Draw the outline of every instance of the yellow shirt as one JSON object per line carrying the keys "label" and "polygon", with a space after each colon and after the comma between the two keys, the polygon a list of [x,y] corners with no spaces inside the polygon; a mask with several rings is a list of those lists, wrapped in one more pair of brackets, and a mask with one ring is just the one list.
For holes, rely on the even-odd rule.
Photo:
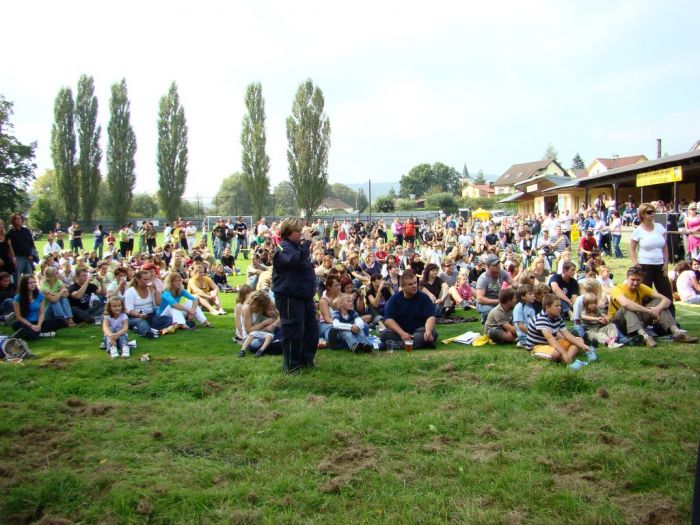
{"label": "yellow shirt", "polygon": [[646,299],[653,297],[653,290],[649,287],[643,284],[640,284],[635,292],[631,291],[624,283],[620,283],[611,289],[608,315],[613,317],[619,308],[620,310],[620,305],[616,298],[623,296],[632,301],[640,305],[644,304]]}

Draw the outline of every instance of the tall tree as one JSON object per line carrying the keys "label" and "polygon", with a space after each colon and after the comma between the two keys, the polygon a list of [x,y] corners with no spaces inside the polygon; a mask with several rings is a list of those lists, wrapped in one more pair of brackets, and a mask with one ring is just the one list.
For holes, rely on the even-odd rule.
{"label": "tall tree", "polygon": [[265,104],[260,83],[252,83],[248,85],[245,97],[245,103],[247,112],[243,118],[241,138],[242,150],[242,166],[244,184],[251,197],[254,218],[258,219],[262,216],[264,203],[269,194],[270,182],[268,174],[269,170],[269,157],[266,153]]}
{"label": "tall tree", "polygon": [[328,177],[327,168],[330,143],[330,122],[324,111],[324,98],[321,90],[309,79],[300,85],[293,102],[292,115],[287,118],[287,136],[289,146],[287,152],[290,181],[294,189],[298,205],[308,220],[320,204],[325,194]]}
{"label": "tall tree", "polygon": [[27,189],[30,182],[34,179],[36,142],[25,144],[21,143],[12,133],[14,127],[10,120],[13,113],[13,104],[0,94],[0,211],[3,217],[7,217],[9,213],[25,207],[27,203]]}
{"label": "tall tree", "polygon": [[358,212],[361,213],[367,209],[369,202],[363,188],[358,189],[357,201],[357,205],[356,207]]}
{"label": "tall tree", "polygon": [[297,215],[298,211],[293,187],[289,181],[282,181],[275,186],[273,193],[275,200],[275,211],[283,215]]}
{"label": "tall tree", "polygon": [[424,196],[429,192],[447,192],[458,193],[460,188],[460,175],[455,169],[440,162],[436,162],[432,166],[426,163],[420,164],[412,168],[407,175],[402,176],[400,183],[400,195],[406,199],[412,195],[416,197]]}
{"label": "tall tree", "polygon": [[462,173],[461,175],[463,179],[468,179],[472,178],[470,177],[466,164],[466,162],[463,167]]}
{"label": "tall tree", "polygon": [[51,138],[51,154],[58,182],[58,189],[62,199],[62,205],[65,216],[68,220],[77,219],[79,212],[80,180],[75,160],[76,154],[75,115],[75,108],[72,91],[69,87],[64,87],[59,92],[56,98],[54,108],[54,121]]}
{"label": "tall tree", "polygon": [[550,143],[546,149],[544,154],[542,158],[542,160],[554,160],[558,162],[558,153],[555,147],[554,147],[552,143]]}
{"label": "tall tree", "polygon": [[163,96],[160,100],[158,126],[158,140],[157,163],[159,175],[159,189],[158,196],[162,210],[169,221],[175,220],[179,213],[185,188],[188,171],[188,131],[184,109],[180,103],[176,83],[172,82],[167,95]]}
{"label": "tall tree", "polygon": [[572,160],[572,163],[571,168],[574,169],[585,169],[585,165],[583,160],[579,153],[577,152],[575,156]]}
{"label": "tall tree", "polygon": [[100,183],[102,178],[99,168],[102,156],[102,152],[99,142],[101,131],[101,126],[97,125],[98,99],[94,94],[94,79],[83,74],[79,80],[76,98],[76,108],[75,113],[78,129],[80,193],[80,197],[83,219],[89,227],[92,223],[98,204]]}
{"label": "tall tree", "polygon": [[108,126],[107,168],[107,181],[109,189],[109,209],[117,225],[123,224],[130,211],[136,179],[135,172],[135,155],[137,147],[135,134],[130,122],[130,103],[128,97],[126,81],[122,79],[120,83],[116,83],[111,86],[110,111],[110,120]]}
{"label": "tall tree", "polygon": [[480,169],[477,174],[474,180],[475,184],[484,184],[486,183],[486,179],[482,169]]}

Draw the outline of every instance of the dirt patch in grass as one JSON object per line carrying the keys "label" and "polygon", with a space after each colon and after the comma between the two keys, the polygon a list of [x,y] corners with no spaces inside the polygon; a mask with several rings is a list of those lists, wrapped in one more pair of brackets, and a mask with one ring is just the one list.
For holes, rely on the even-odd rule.
{"label": "dirt patch in grass", "polygon": [[74,416],[78,416],[82,417],[91,416],[99,417],[107,414],[114,409],[114,405],[103,403],[89,403],[82,399],[78,398],[70,398],[66,401],[66,405],[72,409],[69,413]]}
{"label": "dirt patch in grass", "polygon": [[497,443],[492,443],[480,444],[482,443],[470,446],[470,456],[474,461],[482,463],[489,462],[497,457],[501,450],[501,445]]}
{"label": "dirt patch in grass", "polygon": [[317,466],[317,470],[322,473],[331,475],[331,478],[319,484],[318,488],[321,492],[329,494],[336,494],[340,492],[342,488],[353,480],[360,472],[374,467],[376,463],[375,458],[375,452],[374,448],[369,446],[360,444],[357,439],[348,435],[342,449],[333,453],[321,461]]}
{"label": "dirt patch in grass", "polygon": [[313,394],[309,394],[306,400],[310,403],[318,403],[325,402],[327,398],[325,397],[327,396]]}
{"label": "dirt patch in grass", "polygon": [[87,404],[83,399],[73,397],[66,400],[66,404],[68,407],[75,408],[82,407],[86,405]]}
{"label": "dirt patch in grass", "polygon": [[136,512],[141,515],[150,516],[153,514],[154,510],[153,504],[151,503],[149,499],[145,497],[141,497],[138,502],[136,508]]}
{"label": "dirt patch in grass", "polygon": [[213,380],[208,379],[204,381],[202,389],[205,396],[212,396],[220,393],[223,389],[223,385]]}
{"label": "dirt patch in grass", "polygon": [[496,438],[498,434],[496,430],[491,426],[487,425],[479,430],[478,433],[479,436],[491,439]]}
{"label": "dirt patch in grass", "polygon": [[454,363],[450,362],[449,362],[439,368],[439,372],[440,371],[444,373],[452,373],[457,371],[457,367]]}
{"label": "dirt patch in grass", "polygon": [[50,368],[58,370],[63,370],[69,367],[71,360],[66,359],[62,358],[54,358],[41,362],[38,366],[43,369]]}
{"label": "dirt patch in grass", "polygon": [[439,435],[433,438],[430,442],[424,444],[422,448],[426,452],[431,453],[435,453],[443,451],[453,440],[449,436]]}
{"label": "dirt patch in grass", "polygon": [[58,517],[45,517],[35,525],[71,525],[73,522],[69,519]]}
{"label": "dirt patch in grass", "polygon": [[673,525],[685,523],[682,513],[671,499],[662,497],[655,497],[649,494],[635,494],[633,495],[627,495],[616,499],[616,503],[621,507],[622,511],[626,518],[629,525]]}
{"label": "dirt patch in grass", "polygon": [[553,474],[554,489],[558,491],[567,491],[578,494],[587,493],[609,489],[613,486],[609,481],[601,479],[598,473],[590,471],[584,472],[574,472]]}

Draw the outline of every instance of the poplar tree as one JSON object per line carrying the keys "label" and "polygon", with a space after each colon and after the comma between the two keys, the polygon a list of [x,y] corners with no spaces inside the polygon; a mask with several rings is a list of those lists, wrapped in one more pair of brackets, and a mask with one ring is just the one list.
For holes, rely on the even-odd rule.
{"label": "poplar tree", "polygon": [[110,109],[110,120],[108,126],[107,168],[107,180],[109,191],[109,204],[108,208],[117,225],[123,225],[132,205],[133,192],[135,185],[135,162],[134,158],[137,148],[135,135],[130,122],[130,103],[128,97],[126,82],[124,78],[120,83],[113,84],[111,88]]}
{"label": "poplar tree", "polygon": [[176,84],[172,82],[167,95],[163,96],[160,100],[158,126],[158,140],[157,163],[159,175],[159,187],[158,198],[162,209],[169,221],[176,220],[180,210],[188,173],[188,131],[184,108],[181,106]]}
{"label": "poplar tree", "polygon": [[269,165],[269,157],[266,153],[265,104],[260,83],[251,83],[247,88],[245,99],[247,113],[243,118],[241,138],[242,150],[242,161],[243,181],[246,189],[250,195],[254,215],[257,220],[262,216],[265,201],[270,192]]}
{"label": "poplar tree", "polygon": [[88,226],[91,226],[99,202],[99,190],[102,177],[99,168],[102,156],[102,152],[99,142],[101,131],[101,126],[97,125],[98,99],[94,94],[94,78],[82,75],[79,80],[76,99],[76,109],[75,113],[78,129],[80,188],[80,200],[84,219]]}
{"label": "poplar tree", "polygon": [[11,212],[27,205],[27,189],[30,182],[35,178],[34,172],[36,166],[34,160],[37,143],[22,144],[14,135],[11,118],[13,114],[13,104],[0,93],[0,213],[4,218]]}
{"label": "poplar tree", "polygon": [[319,206],[325,194],[328,178],[327,168],[330,143],[330,122],[324,111],[324,98],[321,90],[313,85],[310,79],[299,86],[292,107],[292,115],[287,118],[287,128],[288,148],[287,152],[290,180],[296,196],[298,205],[308,220]]}
{"label": "poplar tree", "polygon": [[54,121],[51,138],[51,153],[57,179],[59,192],[64,212],[68,220],[73,220],[78,217],[79,209],[79,194],[80,182],[75,160],[76,152],[76,141],[74,121],[74,114],[75,110],[72,91],[69,87],[64,87],[59,92],[56,98],[54,108]]}

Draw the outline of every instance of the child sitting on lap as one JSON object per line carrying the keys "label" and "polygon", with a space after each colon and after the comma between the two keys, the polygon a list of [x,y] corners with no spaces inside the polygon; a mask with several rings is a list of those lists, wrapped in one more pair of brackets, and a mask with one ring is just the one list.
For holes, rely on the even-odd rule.
{"label": "child sitting on lap", "polygon": [[619,332],[616,325],[609,320],[607,316],[603,314],[599,305],[599,299],[594,293],[585,293],[582,297],[583,307],[583,311],[581,315],[581,322],[591,343],[598,343],[607,345],[610,348],[618,348],[623,345],[618,342]]}
{"label": "child sitting on lap", "polygon": [[239,353],[239,357],[244,357],[246,352],[253,342],[257,340],[262,342],[262,346],[255,352],[255,357],[259,358],[263,356],[265,350],[269,347],[273,340],[275,330],[280,324],[280,319],[279,314],[274,304],[267,293],[263,291],[256,291],[251,294],[248,302],[249,314],[255,318],[254,323],[255,329],[250,330],[242,345],[242,347]]}
{"label": "child sitting on lap", "polygon": [[365,334],[363,329],[365,324],[361,317],[353,308],[353,298],[351,294],[341,293],[333,302],[333,307],[336,310],[333,317],[333,326],[337,331],[338,338],[346,343],[348,347],[353,353],[364,352],[372,352],[373,346],[369,339]]}
{"label": "child sitting on lap", "polygon": [[516,329],[513,323],[513,310],[516,301],[515,298],[516,294],[514,288],[505,288],[500,290],[499,295],[499,304],[488,313],[487,319],[485,325],[485,333],[495,342],[501,344],[506,344],[513,343],[517,337]]}

